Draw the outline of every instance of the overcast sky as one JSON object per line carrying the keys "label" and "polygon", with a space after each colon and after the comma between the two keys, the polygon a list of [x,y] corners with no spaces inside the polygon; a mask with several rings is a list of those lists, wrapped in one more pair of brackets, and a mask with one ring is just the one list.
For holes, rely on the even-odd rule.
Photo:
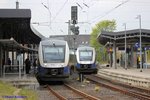
{"label": "overcast sky", "polygon": [[[142,28],[146,29],[150,29],[150,0],[18,0],[20,4],[19,7],[21,9],[31,9],[32,16],[31,23],[37,22],[41,24],[37,25],[39,24],[33,24],[36,29],[43,35],[47,37],[51,35],[64,35],[68,34],[68,25],[66,22],[71,19],[71,6],[78,6],[78,25],[80,28],[80,34],[90,34],[93,26],[98,22],[102,20],[110,20],[115,19],[117,23],[117,27],[116,31],[123,31],[125,27],[121,24],[126,23],[127,25],[127,30],[134,29],[138,29],[139,27],[139,20],[135,18],[137,15],[141,15],[142,27]],[[0,0],[0,8],[15,9],[15,4],[16,0]],[[49,7],[49,10],[46,8],[47,7]],[[46,7],[44,7],[45,4]]]}

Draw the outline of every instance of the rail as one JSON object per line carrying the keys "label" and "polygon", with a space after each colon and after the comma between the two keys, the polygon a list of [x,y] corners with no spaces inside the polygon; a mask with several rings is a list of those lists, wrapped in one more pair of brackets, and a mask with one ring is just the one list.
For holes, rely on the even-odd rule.
{"label": "rail", "polygon": [[66,84],[64,84],[65,86],[73,91],[78,94],[90,100],[100,100],[100,99],[90,95],[81,91],[70,86]]}
{"label": "rail", "polygon": [[[80,98],[80,99],[83,99],[83,98],[88,99],[88,100],[101,100],[99,98],[92,96],[77,89],[73,88],[73,87],[67,84],[65,84],[61,86],[64,86],[69,89],[70,91],[73,91],[73,93],[74,93],[84,98],[83,98]],[[68,100],[69,99],[63,96],[63,95],[57,92],[57,90],[56,91],[52,89],[49,85],[47,85],[48,88],[54,95],[61,100]],[[75,98],[70,98],[70,99],[75,99]],[[78,99],[79,99],[79,98]]]}
{"label": "rail", "polygon": [[[143,89],[140,91],[135,90],[137,91],[132,91],[137,87],[132,88],[134,87],[130,87],[130,89],[125,88],[127,87],[126,84],[122,84],[121,87],[121,89],[119,85],[114,85],[115,82],[111,80],[112,81],[110,82],[114,84],[109,84],[111,83],[109,82],[102,82],[103,79],[101,77],[97,76],[89,76],[85,78],[87,78],[87,79],[92,81],[98,83],[98,84],[111,89],[114,90],[118,91],[131,96],[138,98],[141,100],[150,100],[149,92],[146,90],[145,91],[146,94],[143,93],[144,89]],[[102,81],[97,81],[97,80],[101,80]],[[122,83],[117,83],[120,84]]]}

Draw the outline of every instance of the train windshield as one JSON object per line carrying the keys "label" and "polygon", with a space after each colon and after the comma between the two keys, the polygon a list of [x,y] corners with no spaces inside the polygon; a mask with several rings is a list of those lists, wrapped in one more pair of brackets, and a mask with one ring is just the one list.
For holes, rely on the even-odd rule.
{"label": "train windshield", "polygon": [[44,63],[59,63],[64,62],[65,58],[65,46],[54,46],[56,47],[52,46],[44,46],[42,47],[43,49],[43,53]]}
{"label": "train windshield", "polygon": [[93,54],[92,50],[81,50],[80,49],[79,54],[80,61],[92,61],[92,58]]}

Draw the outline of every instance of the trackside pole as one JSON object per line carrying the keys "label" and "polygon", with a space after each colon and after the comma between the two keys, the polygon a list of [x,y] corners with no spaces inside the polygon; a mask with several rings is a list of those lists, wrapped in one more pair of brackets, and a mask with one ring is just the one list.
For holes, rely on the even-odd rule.
{"label": "trackside pole", "polygon": [[84,75],[80,73],[79,74],[79,81],[82,82],[83,82],[84,78]]}

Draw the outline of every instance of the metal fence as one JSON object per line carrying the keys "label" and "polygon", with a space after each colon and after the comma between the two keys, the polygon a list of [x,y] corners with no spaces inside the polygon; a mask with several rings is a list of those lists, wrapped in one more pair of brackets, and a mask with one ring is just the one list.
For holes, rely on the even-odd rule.
{"label": "metal fence", "polygon": [[4,65],[3,68],[3,77],[5,78],[6,75],[17,75],[18,73],[18,77],[21,78],[22,74],[25,75],[25,65]]}

